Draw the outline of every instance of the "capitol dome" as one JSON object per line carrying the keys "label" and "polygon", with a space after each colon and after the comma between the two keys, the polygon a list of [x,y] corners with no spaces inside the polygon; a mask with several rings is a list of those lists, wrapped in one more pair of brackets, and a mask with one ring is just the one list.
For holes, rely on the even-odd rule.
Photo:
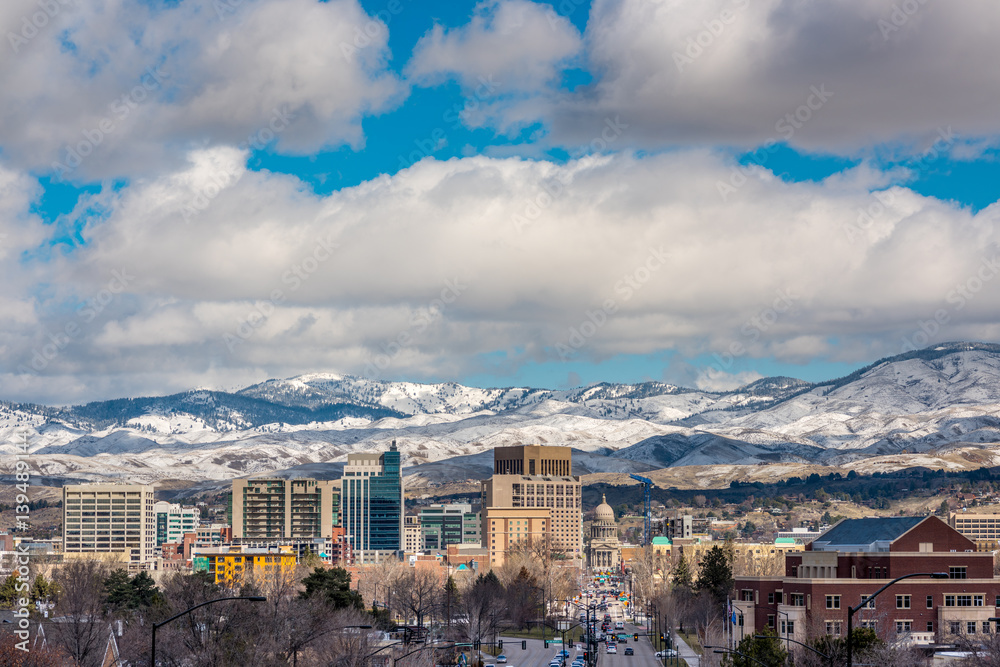
{"label": "capitol dome", "polygon": [[606,503],[606,495],[602,494],[602,503],[595,509],[595,521],[602,522],[613,523],[615,520],[613,509]]}

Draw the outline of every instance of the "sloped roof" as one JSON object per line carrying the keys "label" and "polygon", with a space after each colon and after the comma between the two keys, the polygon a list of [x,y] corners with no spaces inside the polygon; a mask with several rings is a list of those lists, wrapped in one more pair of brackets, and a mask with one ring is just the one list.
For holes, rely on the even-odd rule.
{"label": "sloped roof", "polygon": [[845,519],[837,524],[818,537],[814,543],[814,549],[819,545],[823,545],[825,549],[830,549],[840,546],[870,545],[876,542],[893,542],[928,517],[873,517],[875,518]]}
{"label": "sloped roof", "polygon": [[669,538],[664,536],[654,536],[652,539],[652,545],[671,545],[671,542]]}

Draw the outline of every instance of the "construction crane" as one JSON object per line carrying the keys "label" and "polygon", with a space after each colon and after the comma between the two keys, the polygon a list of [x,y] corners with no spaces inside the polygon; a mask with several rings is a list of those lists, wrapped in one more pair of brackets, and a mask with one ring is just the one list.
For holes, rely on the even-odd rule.
{"label": "construction crane", "polygon": [[644,486],[644,513],[643,511],[644,521],[643,546],[650,544],[651,516],[650,490],[654,483],[648,478],[633,474],[629,474],[630,478],[638,481]]}

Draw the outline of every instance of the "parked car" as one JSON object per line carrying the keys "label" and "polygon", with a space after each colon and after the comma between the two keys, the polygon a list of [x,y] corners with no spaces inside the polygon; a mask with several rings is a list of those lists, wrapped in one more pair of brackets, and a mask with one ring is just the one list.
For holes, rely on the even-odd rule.
{"label": "parked car", "polygon": [[634,655],[634,651],[632,647],[626,647],[624,651],[624,655],[626,656],[630,656]]}
{"label": "parked car", "polygon": [[666,657],[669,658],[673,657],[677,657],[677,651],[674,649],[664,649],[664,650],[656,652],[655,657],[660,658]]}

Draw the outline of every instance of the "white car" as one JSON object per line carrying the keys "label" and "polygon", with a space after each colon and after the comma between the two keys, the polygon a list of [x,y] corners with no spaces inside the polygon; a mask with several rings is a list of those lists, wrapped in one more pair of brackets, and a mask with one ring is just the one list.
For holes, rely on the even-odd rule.
{"label": "white car", "polygon": [[606,651],[606,653],[611,654],[616,654],[617,650],[615,645],[608,645]]}
{"label": "white car", "polygon": [[499,654],[496,659],[497,663],[507,663],[507,657],[503,654]]}
{"label": "white car", "polygon": [[677,657],[677,651],[674,649],[664,649],[664,650],[656,652],[655,657],[660,658],[667,657],[665,658]]}

